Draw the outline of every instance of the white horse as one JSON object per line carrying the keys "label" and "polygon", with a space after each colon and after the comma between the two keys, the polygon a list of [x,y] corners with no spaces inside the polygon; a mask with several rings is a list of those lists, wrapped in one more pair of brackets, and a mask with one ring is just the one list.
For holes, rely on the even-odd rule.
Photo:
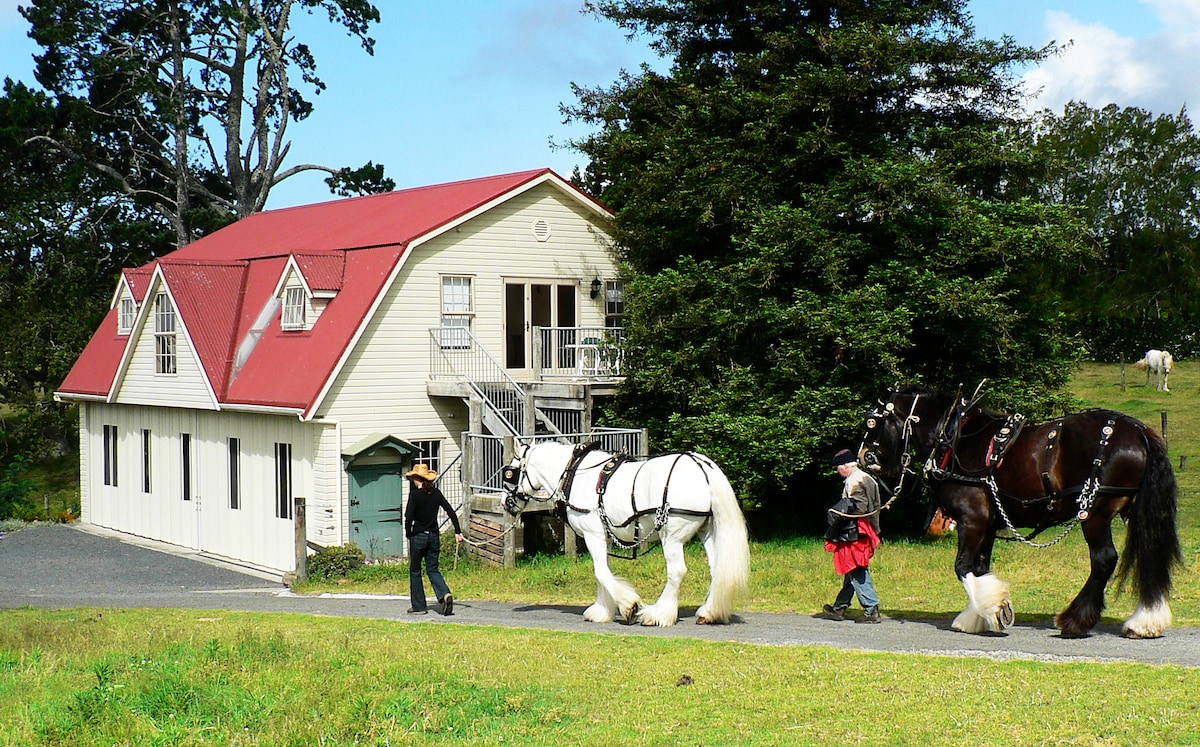
{"label": "white horse", "polygon": [[[597,585],[596,601],[583,612],[587,622],[612,622],[616,616],[648,626],[669,626],[677,623],[679,590],[687,571],[683,546],[698,533],[704,544],[712,579],[706,602],[696,611],[696,623],[729,623],[736,603],[748,588],[749,552],[747,526],[730,482],[717,465],[701,454],[688,453],[659,456],[640,461],[623,461],[593,447],[543,442],[523,447],[503,475],[509,498],[504,503],[511,514],[518,515],[530,500],[563,502],[570,527],[583,537],[593,561]],[[611,572],[608,562],[609,542],[629,549],[658,534],[667,566],[667,581],[656,603],[644,607],[634,586]]]}
{"label": "white horse", "polygon": [[1147,387],[1151,384],[1152,377],[1156,389],[1160,391],[1169,392],[1167,380],[1173,366],[1173,357],[1168,351],[1152,349],[1147,351],[1143,358],[1134,364],[1134,368],[1145,368],[1147,372]]}

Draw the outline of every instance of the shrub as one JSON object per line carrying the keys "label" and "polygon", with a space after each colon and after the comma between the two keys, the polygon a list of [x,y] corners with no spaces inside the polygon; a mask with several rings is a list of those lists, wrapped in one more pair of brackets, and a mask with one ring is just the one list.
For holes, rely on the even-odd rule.
{"label": "shrub", "polygon": [[340,546],[331,546],[323,548],[309,558],[308,568],[310,577],[327,579],[335,577],[345,577],[348,573],[365,564],[365,555],[356,543],[351,542]]}
{"label": "shrub", "polygon": [[16,515],[21,511],[30,507],[29,500],[29,494],[39,486],[37,482],[24,476],[30,468],[31,460],[26,456],[18,454],[5,469],[0,479],[0,518],[7,518],[11,517],[24,518]]}

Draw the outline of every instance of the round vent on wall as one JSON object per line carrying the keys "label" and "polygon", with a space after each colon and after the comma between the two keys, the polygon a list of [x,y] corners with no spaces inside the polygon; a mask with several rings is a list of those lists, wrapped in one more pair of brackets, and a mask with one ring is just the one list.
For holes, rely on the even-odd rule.
{"label": "round vent on wall", "polygon": [[549,239],[551,232],[550,224],[545,219],[537,219],[532,226],[532,233],[535,239],[539,242],[544,242]]}

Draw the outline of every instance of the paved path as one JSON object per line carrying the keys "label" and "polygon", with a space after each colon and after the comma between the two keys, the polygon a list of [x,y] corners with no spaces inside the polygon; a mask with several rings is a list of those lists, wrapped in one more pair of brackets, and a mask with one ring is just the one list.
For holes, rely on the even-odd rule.
{"label": "paved path", "polygon": [[949,630],[949,620],[889,619],[874,627],[793,614],[741,613],[733,624],[722,626],[695,625],[691,608],[678,625],[666,629],[623,624],[597,625],[582,621],[582,606],[517,604],[456,599],[454,616],[407,616],[408,598],[367,595],[296,596],[277,581],[240,571],[193,554],[168,551],[156,543],[130,541],[102,531],[57,525],[40,525],[5,535],[0,541],[0,608],[30,607],[59,608],[83,606],[148,608],[222,609],[390,619],[399,621],[532,628],[607,634],[676,637],[770,645],[811,645],[874,651],[1053,661],[1125,661],[1200,667],[1200,628],[1172,628],[1164,638],[1145,642],[1123,639],[1117,626],[1101,626],[1087,639],[1063,639],[1050,624],[1020,623],[1003,635],[967,635]]}

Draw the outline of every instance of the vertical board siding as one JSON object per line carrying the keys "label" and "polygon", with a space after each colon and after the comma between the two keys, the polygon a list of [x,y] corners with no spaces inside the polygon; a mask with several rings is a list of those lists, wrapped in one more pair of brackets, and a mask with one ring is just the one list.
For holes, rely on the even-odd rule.
{"label": "vertical board siding", "polygon": [[[281,573],[294,569],[294,521],[276,518],[274,443],[283,441],[293,445],[293,493],[311,502],[314,491],[314,454],[318,443],[337,440],[322,433],[334,430],[332,426],[301,422],[292,417],[238,413],[215,413],[185,409],[88,404],[86,436],[81,435],[81,464],[102,461],[103,425],[117,425],[119,478],[117,487],[103,486],[103,469],[80,470],[85,477],[82,492],[88,496],[88,523],[139,536],[146,537]],[[228,479],[228,440],[231,436],[241,440],[241,508],[230,509]],[[151,430],[153,467],[152,493],[141,492],[141,429]],[[182,433],[192,434],[193,500],[182,500]]]}

